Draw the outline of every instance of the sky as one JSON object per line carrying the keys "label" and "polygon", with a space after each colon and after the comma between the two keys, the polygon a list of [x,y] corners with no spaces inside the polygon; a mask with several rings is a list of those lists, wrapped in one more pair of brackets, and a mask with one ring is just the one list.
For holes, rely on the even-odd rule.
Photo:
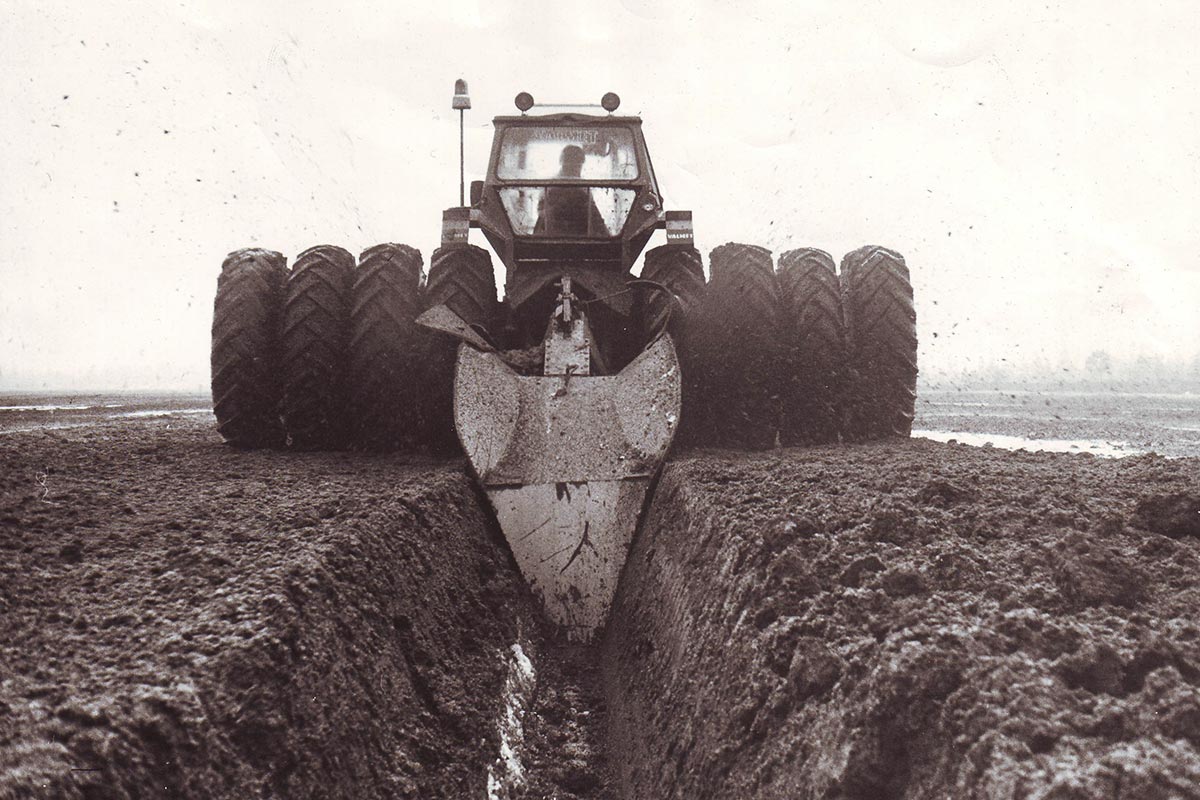
{"label": "sky", "polygon": [[1190,2],[824,2],[443,2],[79,2],[0,0],[0,389],[206,389],[213,296],[221,261],[233,249],[260,245],[293,256],[316,243],[338,244],[356,253],[384,240],[408,243],[428,257],[439,243],[441,209],[458,204],[458,118],[449,106],[456,77],[468,80],[473,106],[465,117],[467,180],[485,170],[493,115],[514,113],[512,96],[526,90],[541,102],[596,102],[608,90],[622,96],[621,113],[640,114],[667,208],[692,209],[701,252],[731,240],[763,245],[776,252],[809,245],[840,256],[864,244],[884,244],[906,255],[915,288],[922,375],[937,378],[1002,363],[1026,368],[1077,369],[1094,350],[1188,365],[1200,352],[1200,23]]}

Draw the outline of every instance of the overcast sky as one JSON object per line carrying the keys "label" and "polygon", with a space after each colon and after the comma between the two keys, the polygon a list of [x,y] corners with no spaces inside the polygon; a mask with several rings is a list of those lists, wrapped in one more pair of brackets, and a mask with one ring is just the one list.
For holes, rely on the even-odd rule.
{"label": "overcast sky", "polygon": [[411,243],[428,258],[439,241],[441,209],[458,203],[457,120],[449,105],[455,77],[468,79],[474,108],[467,113],[467,177],[483,177],[494,115],[513,113],[512,96],[527,89],[540,101],[593,102],[610,89],[623,97],[622,112],[640,113],[668,208],[692,209],[702,252],[727,241],[757,242],[776,251],[816,245],[839,257],[864,243],[885,244],[906,254],[916,290],[922,373],[936,377],[1006,359],[1019,365],[1078,366],[1092,350],[1186,361],[1200,352],[1200,19],[1191,2],[966,3],[953,1],[740,3],[554,2],[127,2],[0,1],[0,388],[206,388],[213,293],[221,259],[233,249],[254,244],[293,255],[316,243],[338,244],[356,253],[382,240]]}

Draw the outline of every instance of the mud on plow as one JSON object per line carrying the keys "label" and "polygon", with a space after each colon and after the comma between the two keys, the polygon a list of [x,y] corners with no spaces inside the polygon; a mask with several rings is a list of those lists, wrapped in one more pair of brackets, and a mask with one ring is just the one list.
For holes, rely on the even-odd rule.
{"label": "mud on plow", "polygon": [[[638,117],[614,115],[620,99],[607,94],[595,113],[532,113],[532,97],[517,96],[518,116],[498,116],[486,178],[471,184],[471,201],[443,213],[442,246],[433,254],[427,280],[419,252],[402,244],[376,245],[355,259],[342,248],[319,246],[303,252],[288,272],[282,254],[256,248],[229,255],[219,278],[213,326],[213,396],[219,431],[233,446],[464,452],[495,513],[519,567],[551,619],[574,640],[587,640],[602,629],[651,483],[673,445],[753,449],[909,435],[915,399],[916,339],[911,283],[903,257],[883,247],[864,247],[844,257],[839,271],[828,253],[808,248],[786,251],[777,261],[761,246],[726,244],[711,251],[708,274],[693,243],[691,211],[665,211]],[[479,229],[506,267],[505,299],[499,302],[488,251],[469,243],[470,228]],[[630,271],[657,230],[665,230],[667,243],[647,251],[639,277]]]}
{"label": "mud on plow", "polygon": [[444,305],[425,313],[417,322],[461,337],[454,376],[454,417],[456,430],[475,475],[486,492],[521,571],[552,620],[565,629],[570,639],[588,639],[603,624],[651,479],[667,454],[679,419],[681,378],[677,357],[669,335],[662,335],[615,376],[591,376],[592,339],[586,317],[575,302],[570,276],[562,276],[558,304],[545,332],[542,376],[520,376],[479,336],[461,335],[466,325]]}

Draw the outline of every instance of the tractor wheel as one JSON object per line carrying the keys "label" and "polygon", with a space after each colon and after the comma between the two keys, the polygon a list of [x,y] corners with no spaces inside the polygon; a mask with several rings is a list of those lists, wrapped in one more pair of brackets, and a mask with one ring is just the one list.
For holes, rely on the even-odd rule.
{"label": "tractor wheel", "polygon": [[687,314],[697,308],[706,288],[701,255],[695,247],[668,244],[647,251],[640,279],[661,285],[669,294],[650,288],[640,293],[641,310],[644,338],[647,343],[665,329],[677,338],[682,332]]}
{"label": "tractor wheel", "polygon": [[419,441],[421,393],[418,374],[421,367],[421,348],[426,338],[414,323],[421,310],[422,257],[418,251],[406,245],[386,243],[364,250],[354,273],[350,310],[349,363],[347,397],[352,438],[355,444],[363,449],[386,450],[411,447]]}
{"label": "tractor wheel", "polygon": [[220,434],[232,446],[246,448],[277,447],[283,444],[284,436],[280,418],[281,387],[278,376],[281,309],[287,275],[285,260],[281,253],[260,249],[243,249],[230,254],[225,260],[219,277],[213,317],[211,363],[214,410]]}
{"label": "tractor wheel", "polygon": [[785,252],[780,256],[778,276],[783,312],[781,321],[785,348],[780,435],[783,445],[838,442],[840,423],[841,374],[844,366],[845,350],[841,292],[834,262],[828,253],[816,249],[804,248]]}
{"label": "tractor wheel", "polygon": [[288,280],[282,337],[284,386],[283,415],[291,445],[299,449],[333,449],[344,446],[346,427],[344,403],[344,377],[349,331],[349,297],[354,265],[353,256],[342,248],[324,245],[308,249],[298,256]]}
{"label": "tractor wheel", "polygon": [[440,246],[434,253],[431,262],[426,290],[425,307],[445,304],[469,324],[488,327],[494,319],[497,304],[495,280],[489,253],[483,248],[471,245]]}
{"label": "tractor wheel", "polygon": [[850,441],[910,436],[913,421],[917,370],[917,345],[913,296],[908,269],[901,255],[882,247],[868,246],[848,254],[842,261],[841,282],[847,336],[849,379],[846,384],[846,412],[845,435]]}
{"label": "tractor wheel", "polygon": [[714,248],[710,256],[711,279],[691,330],[690,343],[698,365],[694,379],[689,379],[700,443],[747,449],[764,449],[774,446],[777,437],[779,382],[782,349],[777,330],[779,299],[770,251],[761,247],[731,243]]}
{"label": "tractor wheel", "polygon": [[701,370],[692,341],[697,315],[706,291],[706,286],[701,255],[695,247],[668,244],[647,251],[640,279],[660,284],[666,292],[649,286],[638,293],[638,318],[641,323],[644,341],[648,343],[665,330],[672,336],[680,363],[683,381],[681,417],[674,441],[680,448],[703,444],[700,425],[702,388],[697,382]]}
{"label": "tractor wheel", "polygon": [[[440,246],[433,254],[424,299],[425,309],[443,303],[471,325],[488,329],[493,325],[497,312],[496,286],[489,252],[480,247],[471,245]],[[457,343],[447,337],[432,335],[427,337],[422,415],[425,442],[434,453],[447,454],[459,451],[453,416],[453,385]]]}

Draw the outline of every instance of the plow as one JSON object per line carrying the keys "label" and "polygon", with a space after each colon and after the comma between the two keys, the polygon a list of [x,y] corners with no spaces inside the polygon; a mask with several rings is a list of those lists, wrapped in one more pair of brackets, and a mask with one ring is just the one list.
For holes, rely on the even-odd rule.
{"label": "plow", "polygon": [[[227,256],[218,281],[213,323],[212,390],[219,432],[236,448],[351,449],[464,455],[495,514],[519,568],[551,620],[573,641],[591,641],[605,626],[616,586],[655,477],[671,451],[691,447],[758,449],[909,436],[917,375],[915,317],[908,268],[899,253],[874,245],[851,252],[837,266],[829,254],[813,247],[788,250],[777,259],[763,247],[732,243],[713,249],[706,269],[694,242],[692,211],[666,209],[638,116],[618,115],[619,97],[607,93],[598,106],[547,108],[523,92],[515,100],[519,115],[498,116],[486,174],[443,216],[441,242],[426,273],[419,250],[395,242],[369,247],[356,259],[343,248],[324,245],[303,251],[289,269],[282,253],[254,247]],[[472,229],[480,231],[505,268],[503,301],[498,298],[490,252],[470,241]],[[470,108],[462,81],[453,107]],[[666,243],[645,249],[660,230]]]}

